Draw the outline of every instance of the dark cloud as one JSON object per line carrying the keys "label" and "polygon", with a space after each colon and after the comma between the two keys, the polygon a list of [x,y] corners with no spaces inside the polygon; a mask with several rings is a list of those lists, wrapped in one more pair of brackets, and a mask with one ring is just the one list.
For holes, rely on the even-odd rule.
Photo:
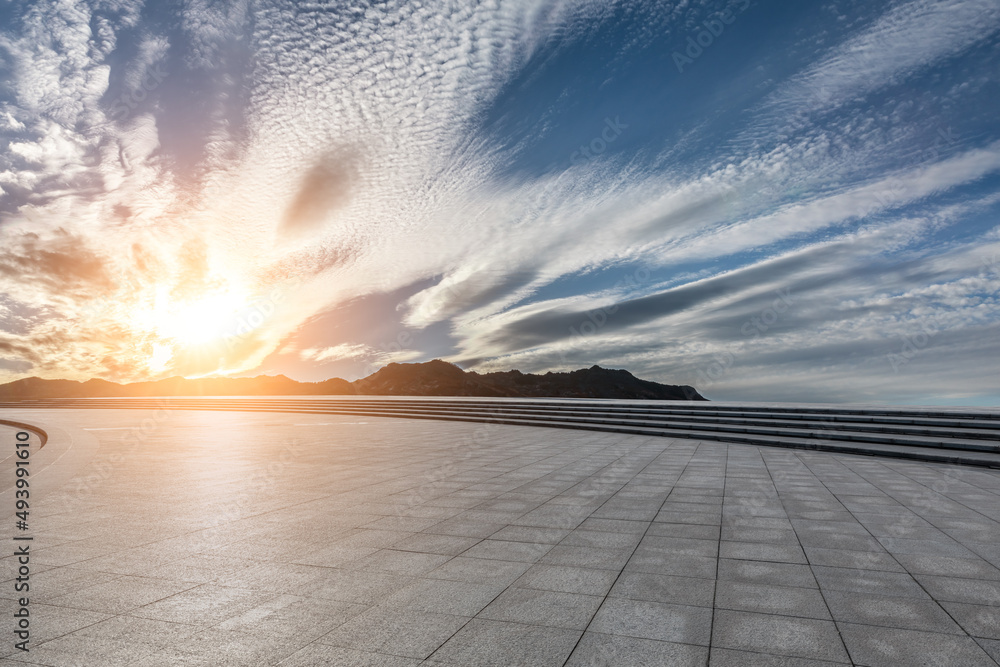
{"label": "dark cloud", "polygon": [[13,354],[24,358],[31,357],[32,359],[36,359],[35,353],[30,347],[16,343],[14,343],[4,340],[0,340],[0,353]]}
{"label": "dark cloud", "polygon": [[8,359],[0,358],[0,369],[11,371],[15,373],[28,373],[33,367],[33,363],[20,359]]}
{"label": "dark cloud", "polygon": [[661,234],[666,229],[676,230],[680,228],[688,227],[695,223],[703,222],[715,218],[723,218],[728,206],[732,206],[733,198],[730,193],[721,194],[717,196],[695,201],[680,207],[652,220],[639,230],[638,234],[642,236]]}
{"label": "dark cloud", "polygon": [[45,288],[57,293],[104,293],[114,288],[114,283],[106,268],[105,259],[89,248],[84,238],[59,228],[52,236],[45,238],[35,233],[25,233],[12,240],[15,247],[0,251],[0,275],[15,282]]}
{"label": "dark cloud", "polygon": [[[733,295],[752,289],[754,285],[771,283],[777,279],[787,279],[816,261],[812,253],[802,253],[773,261],[759,264],[737,271],[670,289],[664,292],[616,303],[603,308],[603,313],[584,309],[555,309],[535,314],[515,321],[503,327],[489,339],[504,352],[512,352],[573,337],[584,323],[593,322],[595,317],[603,320],[600,331],[608,332],[625,329],[697,307],[721,297]],[[758,303],[768,303],[779,297],[770,292],[757,295],[756,300],[748,301],[745,307],[752,308]]]}
{"label": "dark cloud", "polygon": [[294,237],[300,235],[318,232],[334,211],[346,205],[350,199],[353,183],[356,177],[356,169],[350,156],[345,152],[335,152],[325,156],[306,173],[300,184],[298,192],[285,214],[280,230],[283,235]]}
{"label": "dark cloud", "polygon": [[[486,339],[500,353],[511,353],[572,338],[595,325],[599,334],[622,331],[673,315],[679,315],[697,308],[703,309],[697,320],[682,320],[670,324],[674,336],[698,335],[700,339],[725,343],[743,340],[763,332],[757,321],[763,314],[772,319],[774,310],[782,316],[774,323],[782,330],[808,330],[823,322],[856,320],[901,313],[906,297],[884,302],[846,305],[844,301],[854,285],[858,295],[871,293],[873,285],[883,292],[905,292],[913,287],[934,284],[954,277],[954,270],[939,268],[919,257],[901,261],[869,256],[852,240],[824,245],[639,298],[621,301],[599,309],[551,309],[510,322]],[[841,300],[832,302],[824,294],[832,288]],[[716,310],[710,307],[712,300],[727,297]]]}

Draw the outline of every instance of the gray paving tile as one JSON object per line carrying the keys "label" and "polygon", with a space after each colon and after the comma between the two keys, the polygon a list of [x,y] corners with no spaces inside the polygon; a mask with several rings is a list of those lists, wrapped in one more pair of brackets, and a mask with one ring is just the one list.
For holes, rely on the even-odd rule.
{"label": "gray paving tile", "polygon": [[636,534],[578,529],[569,533],[560,543],[561,545],[612,548],[633,548],[640,542],[640,536]]}
{"label": "gray paving tile", "polygon": [[609,593],[609,597],[684,605],[712,607],[714,599],[716,582],[712,579],[664,575],[641,572],[623,572]]}
{"label": "gray paving tile", "polygon": [[478,614],[478,618],[581,630],[585,629],[604,598],[596,596],[536,589],[511,587],[502,593]]}
{"label": "gray paving tile", "polygon": [[633,550],[629,548],[608,548],[573,546],[560,544],[555,546],[542,557],[540,562],[547,564],[610,569],[619,570],[628,562]]}
{"label": "gray paving tile", "polygon": [[464,512],[458,517],[464,520],[478,522],[484,524],[495,524],[506,525],[514,521],[525,513],[518,511],[506,511],[482,510],[477,507]]}
{"label": "gray paving tile", "polygon": [[425,533],[466,537],[486,538],[503,528],[506,524],[497,522],[489,523],[463,517],[459,514],[458,516],[442,521],[424,530]]}
{"label": "gray paving tile", "polygon": [[218,623],[254,608],[277,597],[274,593],[207,584],[203,584],[132,610],[131,615],[149,619],[181,623],[188,623],[193,618],[198,618],[203,624],[210,625]]}
{"label": "gray paving tile", "polygon": [[467,617],[412,610],[404,610],[381,607],[373,607],[350,620],[318,639],[319,643],[359,650],[416,658],[426,658],[469,621]]}
{"label": "gray paving tile", "polygon": [[193,636],[187,641],[156,652],[134,664],[145,665],[167,664],[182,665],[217,665],[221,667],[240,667],[250,664],[264,665],[277,663],[300,649],[305,642],[297,642],[273,636],[222,630],[210,628]]}
{"label": "gray paving tile", "polygon": [[673,667],[701,667],[705,665],[708,657],[707,647],[592,632],[586,632],[582,638],[566,664],[566,667],[609,667],[613,666],[646,667],[662,667],[666,665]]}
{"label": "gray paving tile", "polygon": [[291,592],[298,595],[370,605],[378,602],[390,595],[404,589],[418,581],[417,577],[376,570],[348,570],[329,568],[321,568],[315,579]]}
{"label": "gray paving tile", "polygon": [[626,504],[622,505],[613,505],[609,503],[602,506],[594,511],[591,515],[597,518],[605,518],[648,521],[652,521],[657,515],[660,503],[650,506],[645,506],[641,504],[631,505]]}
{"label": "gray paving tile", "polygon": [[886,552],[884,544],[869,535],[859,535],[832,533],[823,534],[799,532],[798,536],[802,546],[806,548],[831,549],[861,552]]}
{"label": "gray paving tile", "polygon": [[943,601],[940,604],[969,635],[991,640],[1000,640],[1000,606],[994,605],[980,605]]}
{"label": "gray paving tile", "polygon": [[793,528],[790,520],[786,518],[772,517],[758,517],[743,515],[730,515],[723,518],[721,524],[723,526],[746,528],[773,529],[774,530],[789,530]]}
{"label": "gray paving tile", "polygon": [[597,518],[591,517],[586,519],[579,525],[579,529],[584,530],[601,530],[611,532],[636,533],[643,534],[649,526],[649,522],[634,520],[626,520]]}
{"label": "gray paving tile", "polygon": [[564,505],[543,505],[519,517],[510,523],[517,525],[561,529],[575,529],[591,514],[591,508],[585,507],[576,507]]}
{"label": "gray paving tile", "polygon": [[563,664],[572,651],[581,635],[580,631],[560,628],[537,626],[476,618],[472,620],[437,650],[428,662],[432,664],[436,661],[468,667],[508,667],[515,665],[522,667],[546,667]]}
{"label": "gray paving tile", "polygon": [[552,549],[553,545],[542,543],[536,543],[487,539],[478,543],[463,553],[462,557],[477,558],[534,563],[540,559]]}
{"label": "gray paving tile", "polygon": [[716,612],[711,646],[746,651],[837,662],[850,662],[836,627],[832,621],[796,618],[785,616],[721,610]]}
{"label": "gray paving tile", "polygon": [[571,530],[555,528],[545,528],[533,526],[512,526],[505,527],[489,536],[490,539],[544,544],[557,544],[570,533]]}
{"label": "gray paving tile", "polygon": [[904,572],[905,570],[890,553],[882,551],[865,551],[819,548],[805,545],[804,549],[810,564],[816,566],[820,566],[893,572]]}
{"label": "gray paving tile", "polygon": [[724,541],[720,543],[719,552],[720,558],[793,563],[808,563],[802,549],[798,545],[780,544],[768,544],[749,542],[740,542]]}
{"label": "gray paving tile", "polygon": [[[119,579],[120,575],[108,573],[102,573],[70,566],[64,566],[45,569],[32,570],[32,575],[41,575],[44,571],[44,576],[36,576],[30,584],[31,600],[35,602],[46,602],[54,598],[65,596],[83,589],[97,586],[106,582]],[[17,574],[12,572],[3,581],[12,581]],[[14,584],[9,584],[7,588],[12,589]]]}
{"label": "gray paving tile", "polygon": [[825,598],[835,621],[952,634],[962,634],[962,630],[941,607],[938,603],[933,600],[850,592],[825,591]]}
{"label": "gray paving tile", "polygon": [[889,537],[880,537],[879,541],[887,551],[893,554],[902,554],[936,556],[947,556],[955,558],[975,558],[975,554],[955,541],[942,535],[940,539],[912,539]]}
{"label": "gray paving tile", "polygon": [[435,534],[431,533],[417,533],[398,542],[394,545],[394,549],[404,551],[410,551],[451,556],[456,556],[479,542],[479,538]]}
{"label": "gray paving tile", "polygon": [[895,539],[940,540],[948,536],[938,528],[924,522],[918,523],[914,522],[902,523],[895,521],[880,523],[865,520],[865,525],[872,534],[879,539]]}
{"label": "gray paving tile", "polygon": [[715,607],[721,609],[777,614],[806,618],[812,618],[829,620],[831,617],[823,597],[816,588],[801,588],[731,581],[719,581],[716,588]]}
{"label": "gray paving tile", "polygon": [[404,608],[422,611],[471,617],[478,613],[506,588],[508,582],[479,583],[434,579],[423,579],[386,598],[380,603],[389,607]]}
{"label": "gray paving tile", "polygon": [[695,556],[716,557],[719,551],[719,543],[714,540],[694,539],[688,538],[655,536],[645,535],[635,552],[636,557],[647,554],[660,554],[674,556]]}
{"label": "gray paving tile", "polygon": [[[391,530],[380,530],[365,528],[357,528],[340,535],[336,535],[333,546],[349,548],[372,548],[377,550],[387,548],[412,535],[414,532]],[[278,543],[278,549],[287,550],[287,543]],[[245,554],[247,549],[239,549],[235,555]]]}
{"label": "gray paving tile", "polygon": [[439,523],[442,519],[410,516],[386,516],[365,525],[365,529],[400,531],[413,533],[418,532]]}
{"label": "gray paving tile", "polygon": [[791,521],[797,534],[804,536],[823,535],[836,535],[870,537],[870,532],[868,528],[851,517],[848,521],[834,521],[826,520],[820,521],[797,518]]}
{"label": "gray paving tile", "polygon": [[181,643],[204,629],[202,625],[191,623],[178,623],[159,621],[124,615],[119,615],[83,627],[65,636],[86,640],[109,641],[116,640],[126,643],[145,644],[158,649]]}
{"label": "gray paving tile", "polygon": [[319,637],[364,611],[367,606],[352,603],[286,595],[282,595],[259,606],[224,621],[215,627],[224,630],[231,630],[255,634],[262,633],[299,641],[310,641]]}
{"label": "gray paving tile", "polygon": [[123,640],[84,638],[71,635],[66,635],[41,644],[32,646],[28,653],[17,652],[4,662],[18,665],[33,664],[54,666],[99,665],[110,667],[130,665],[159,651],[160,647],[140,642],[127,642]]}
{"label": "gray paving tile", "polygon": [[853,663],[844,663],[769,654],[757,653],[712,647],[709,667],[835,667],[839,665],[848,665]]}
{"label": "gray paving tile", "polygon": [[412,576],[421,576],[450,560],[451,556],[436,554],[390,549],[383,549],[345,566],[350,569],[372,570],[383,571]]}
{"label": "gray paving tile", "polygon": [[958,577],[985,580],[1000,580],[1000,569],[980,558],[957,558],[941,556],[913,555],[903,554],[895,557],[903,567],[912,574],[927,574],[950,577]]}
{"label": "gray paving tile", "polygon": [[321,568],[285,562],[272,562],[246,561],[246,567],[230,568],[213,579],[211,583],[224,586],[264,591],[274,593],[285,593],[311,583],[315,579]]}
{"label": "gray paving tile", "polygon": [[693,512],[677,509],[679,510],[664,510],[660,512],[655,516],[654,521],[657,522],[679,524],[688,524],[714,526],[719,526],[722,521],[722,517],[720,513],[714,512]]}
{"label": "gray paving tile", "polygon": [[708,608],[684,605],[677,605],[608,597],[601,606],[589,627],[590,631],[601,633],[708,646],[710,640],[712,624],[712,610]]}
{"label": "gray paving tile", "polygon": [[964,545],[980,557],[997,567],[1000,567],[1000,544],[996,543],[986,543],[974,541],[965,541]]}
{"label": "gray paving tile", "polygon": [[813,571],[822,590],[827,590],[875,594],[891,596],[912,597],[923,599],[929,598],[921,586],[908,573],[901,573],[844,568],[836,568],[821,566],[813,566]]}
{"label": "gray paving tile", "polygon": [[423,660],[383,654],[313,643],[305,647],[288,657],[280,663],[281,667],[415,667],[422,664]]}
{"label": "gray paving tile", "polygon": [[974,604],[991,605],[1000,606],[1000,581],[984,580],[975,580],[964,578],[946,577],[918,574],[915,577],[935,599]]}
{"label": "gray paving tile", "polygon": [[654,522],[649,525],[647,535],[656,536],[714,540],[718,541],[720,533],[720,526],[714,525],[682,524]]}
{"label": "gray paving tile", "polygon": [[49,600],[55,605],[115,614],[120,614],[194,587],[196,584],[157,578],[123,576],[75,591],[66,595],[53,597]]}
{"label": "gray paving tile", "polygon": [[510,584],[527,571],[532,565],[526,562],[504,561],[479,558],[467,558],[459,556],[448,561],[439,567],[427,573],[426,578],[464,581],[479,583],[502,583]]}
{"label": "gray paving tile", "polygon": [[199,554],[161,565],[156,567],[155,572],[158,577],[197,584],[217,582],[222,576],[246,569],[248,560],[243,559],[221,558],[213,556]]}
{"label": "gray paving tile", "polygon": [[778,504],[771,506],[764,506],[753,502],[738,504],[728,501],[723,508],[723,519],[729,519],[735,517],[742,519],[745,518],[766,518],[787,519],[787,515],[783,507]]}
{"label": "gray paving tile", "polygon": [[734,526],[727,525],[721,528],[721,539],[728,541],[757,542],[779,544],[798,544],[799,540],[794,530],[786,529],[775,529]]}
{"label": "gray paving tile", "polygon": [[994,667],[996,663],[974,640],[966,636],[949,635],[864,625],[841,623],[839,628],[852,659],[856,664],[891,667],[910,667],[914,665],[961,665],[965,667]]}
{"label": "gray paving tile", "polygon": [[812,571],[808,565],[802,564],[738,560],[721,558],[718,562],[717,579],[753,583],[812,588],[819,588]]}
{"label": "gray paving tile", "polygon": [[[955,649],[955,660],[999,652],[994,584],[1000,583],[1000,523],[983,515],[996,514],[1000,474],[926,464],[667,439],[498,427],[490,437],[464,449],[478,425],[378,420],[378,428],[351,432],[349,448],[330,439],[337,416],[295,417],[332,424],[295,430],[304,448],[273,489],[250,489],[253,472],[265,470],[284,428],[274,414],[192,414],[184,434],[223,428],[239,434],[240,447],[214,437],[210,447],[178,447],[173,432],[162,431],[154,447],[129,454],[113,477],[71,516],[41,496],[39,510],[49,523],[39,561],[33,639],[49,639],[33,657],[52,664],[123,665],[309,664],[386,665],[564,664],[591,612],[595,618],[569,664],[705,664],[710,631],[716,632],[710,665],[817,666],[849,661],[845,652],[822,650],[836,630],[820,613],[817,580],[837,622],[869,633],[856,642],[878,664],[903,664],[915,656],[953,656],[944,649],[916,650],[933,640]],[[184,482],[177,470],[210,470],[220,456],[235,467],[195,501],[156,492]],[[105,613],[41,603],[59,597],[62,603],[105,609]],[[0,613],[10,613],[9,595],[0,593]],[[73,419],[108,419],[96,410]],[[0,559],[0,572],[10,572],[10,557]],[[925,504],[928,487],[943,491]],[[100,445],[112,453],[117,442],[109,438]],[[794,551],[801,539],[808,564]],[[230,498],[250,498],[234,508]],[[720,537],[724,558],[715,558]]]}
{"label": "gray paving tile", "polygon": [[295,557],[293,563],[318,567],[339,567],[346,566],[376,552],[380,549],[374,546],[364,546],[349,544],[340,544],[336,543],[309,551]]}
{"label": "gray paving tile", "polygon": [[983,650],[993,658],[1000,665],[1000,641],[996,640],[976,639],[977,642]]}
{"label": "gray paving tile", "polygon": [[629,560],[625,568],[626,572],[644,572],[658,574],[707,578],[714,578],[716,573],[718,560],[714,557],[674,555],[668,554],[647,554],[636,558]]}
{"label": "gray paving tile", "polygon": [[513,584],[519,587],[602,596],[607,594],[618,575],[614,570],[534,564]]}

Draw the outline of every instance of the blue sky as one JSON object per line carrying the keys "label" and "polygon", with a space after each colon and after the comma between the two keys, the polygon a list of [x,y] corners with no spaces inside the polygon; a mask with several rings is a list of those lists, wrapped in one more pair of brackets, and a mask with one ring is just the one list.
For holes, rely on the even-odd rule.
{"label": "blue sky", "polygon": [[173,375],[283,373],[300,380],[364,376],[386,363],[446,358],[472,370],[565,370],[598,364],[666,383],[692,384],[711,399],[997,405],[1000,401],[1000,6],[993,0],[815,3],[604,1],[437,3],[119,2],[10,2],[0,12],[0,237],[0,381],[29,376],[138,380]]}

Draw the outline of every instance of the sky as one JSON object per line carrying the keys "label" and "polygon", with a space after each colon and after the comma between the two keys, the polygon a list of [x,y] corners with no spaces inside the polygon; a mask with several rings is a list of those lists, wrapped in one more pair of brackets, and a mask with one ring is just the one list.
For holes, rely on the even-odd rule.
{"label": "sky", "polygon": [[691,384],[711,400],[1000,406],[1000,4],[993,0],[787,2],[627,0],[360,2],[14,0],[0,9],[0,382],[30,377],[135,381],[175,376],[284,374],[300,381],[363,377],[387,363],[446,359],[468,370],[564,371],[598,364],[668,384]]}

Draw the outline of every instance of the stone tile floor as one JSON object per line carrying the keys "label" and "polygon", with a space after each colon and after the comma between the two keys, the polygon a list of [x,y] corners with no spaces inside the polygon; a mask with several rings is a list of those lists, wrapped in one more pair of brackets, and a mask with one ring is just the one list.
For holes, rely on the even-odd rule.
{"label": "stone tile floor", "polygon": [[[0,601],[6,624],[0,664],[105,665],[581,666],[996,665],[1000,653],[1000,471],[750,446],[538,428],[297,414],[61,410],[2,415],[53,427],[51,484],[42,470],[32,510],[31,651],[15,651],[11,638],[15,563],[4,557]],[[57,448],[65,437],[74,439],[64,456]]]}

